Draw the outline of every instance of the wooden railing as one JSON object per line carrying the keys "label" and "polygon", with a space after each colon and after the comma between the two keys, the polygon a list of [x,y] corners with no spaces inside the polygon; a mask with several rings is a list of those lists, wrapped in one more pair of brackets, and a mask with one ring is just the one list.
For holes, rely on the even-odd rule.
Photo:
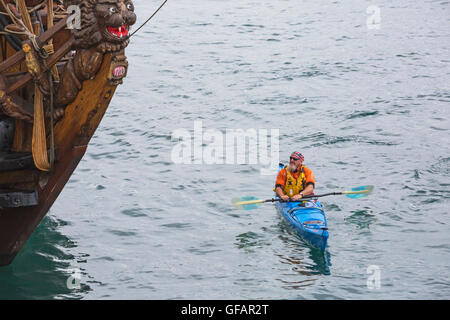
{"label": "wooden railing", "polygon": [[[45,67],[40,69],[40,73],[42,74],[46,72],[52,68],[57,62],[69,52],[73,46],[74,40],[73,36],[69,36],[71,37],[66,41],[46,60]],[[46,43],[54,37],[57,33],[65,28],[66,24],[67,18],[66,18],[59,21],[55,26],[48,30],[38,37],[39,41],[42,45]],[[23,50],[20,50],[10,57],[4,61],[0,62],[0,74],[16,64],[22,62],[25,58],[25,54]],[[18,79],[12,84],[5,89],[5,93],[9,94],[27,84],[33,78],[31,74],[27,73]],[[29,43],[31,47],[31,41],[25,41],[25,43]]]}

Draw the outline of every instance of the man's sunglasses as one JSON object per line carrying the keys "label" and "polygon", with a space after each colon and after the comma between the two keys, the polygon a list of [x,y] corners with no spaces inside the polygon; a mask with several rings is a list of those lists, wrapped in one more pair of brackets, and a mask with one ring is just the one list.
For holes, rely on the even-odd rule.
{"label": "man's sunglasses", "polygon": [[296,161],[300,160],[300,158],[290,157],[290,160],[295,160]]}

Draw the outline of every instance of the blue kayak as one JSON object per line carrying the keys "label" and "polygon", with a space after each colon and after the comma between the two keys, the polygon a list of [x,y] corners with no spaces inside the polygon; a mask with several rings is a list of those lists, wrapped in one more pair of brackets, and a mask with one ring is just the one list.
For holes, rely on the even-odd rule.
{"label": "blue kayak", "polygon": [[[301,237],[314,246],[322,250],[325,250],[329,234],[328,233],[328,227],[325,213],[322,206],[318,200],[307,200],[309,201],[291,202],[277,202],[276,205],[277,209],[281,214]],[[280,170],[282,167],[280,164]]]}
{"label": "blue kayak", "polygon": [[310,201],[298,202],[277,202],[276,205],[278,210],[300,236],[314,246],[322,250],[325,250],[327,243],[328,235],[329,237],[326,216],[322,206],[318,200],[308,200]]}

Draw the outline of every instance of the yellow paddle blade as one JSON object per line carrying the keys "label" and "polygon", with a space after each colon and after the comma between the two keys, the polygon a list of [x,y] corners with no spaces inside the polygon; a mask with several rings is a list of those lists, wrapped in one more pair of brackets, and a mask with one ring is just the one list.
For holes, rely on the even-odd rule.
{"label": "yellow paddle blade", "polygon": [[256,209],[260,204],[264,202],[265,201],[252,196],[244,196],[242,197],[237,197],[232,199],[232,202],[235,207],[242,210],[249,210]]}
{"label": "yellow paddle blade", "polygon": [[369,185],[366,186],[362,186],[354,188],[350,191],[344,191],[343,194],[350,198],[360,198],[368,196],[373,190],[375,186]]}

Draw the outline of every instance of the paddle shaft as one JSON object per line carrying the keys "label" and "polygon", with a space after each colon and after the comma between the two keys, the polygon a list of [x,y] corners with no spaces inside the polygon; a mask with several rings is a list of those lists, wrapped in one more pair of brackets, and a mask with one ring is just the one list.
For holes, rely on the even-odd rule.
{"label": "paddle shaft", "polygon": [[[355,194],[361,194],[366,193],[368,192],[364,190],[362,191],[353,191],[335,192],[318,195],[310,195],[304,196],[300,199],[295,202],[299,202],[303,200],[318,199],[316,198],[323,197],[333,195]],[[273,199],[269,199],[262,201],[265,202],[283,202],[283,200],[279,198],[275,199],[274,197]]]}
{"label": "paddle shaft", "polygon": [[331,192],[333,193],[329,193],[318,195],[310,195],[302,197],[301,199],[313,199],[326,196],[335,195],[341,195],[345,193],[342,192]]}
{"label": "paddle shaft", "polygon": [[302,197],[301,199],[315,199],[321,197],[333,195],[339,195],[358,194],[365,194],[369,192],[366,190],[361,190],[359,191],[351,191],[335,192],[318,195],[310,195]]}
{"label": "paddle shaft", "polygon": [[[310,195],[304,196],[298,200],[294,201],[295,202],[300,202],[306,200],[314,200],[319,198],[322,197],[333,195],[341,195],[362,194],[369,194],[372,190],[373,188],[372,185],[370,189],[353,191],[334,192],[318,195]],[[257,200],[243,201],[235,203],[236,205],[258,204],[272,202],[283,202],[285,201],[280,198],[274,198],[270,199],[264,200],[259,199]],[[291,198],[288,199],[290,200],[285,202],[292,202]]]}
{"label": "paddle shaft", "polygon": [[[243,205],[254,204],[266,203],[271,202],[283,202],[285,201],[280,198],[271,198],[273,199],[261,200],[257,200],[243,201],[237,204]],[[344,193],[340,192],[342,193],[338,193],[334,192],[336,193],[330,193],[319,195],[310,195],[302,197],[300,200],[294,202],[299,202],[305,200],[315,199],[319,197],[327,196],[332,195],[339,195]],[[292,200],[288,201],[286,202],[291,202]]]}

